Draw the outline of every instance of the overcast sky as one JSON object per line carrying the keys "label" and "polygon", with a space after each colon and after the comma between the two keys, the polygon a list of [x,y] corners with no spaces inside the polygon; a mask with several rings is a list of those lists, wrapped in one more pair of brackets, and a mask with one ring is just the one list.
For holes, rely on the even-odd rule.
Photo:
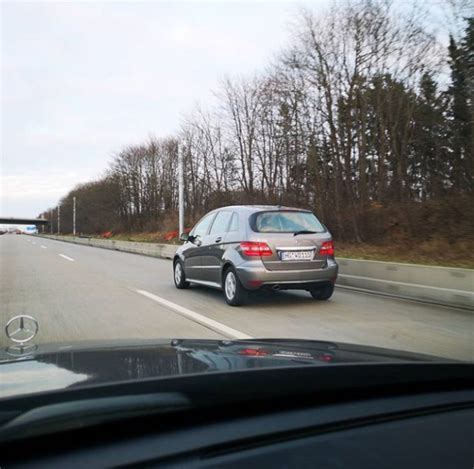
{"label": "overcast sky", "polygon": [[[143,142],[150,136],[167,136],[177,131],[184,116],[198,102],[204,107],[212,102],[212,93],[225,75],[246,75],[263,70],[275,54],[288,43],[290,29],[301,5],[317,12],[325,9],[333,0],[313,0],[232,2],[225,0],[210,2],[153,1],[61,2],[9,2],[0,0],[1,33],[0,38],[0,86],[1,92],[0,133],[0,216],[35,216],[53,205],[75,185],[101,176],[108,166],[112,155],[125,145]],[[447,0],[394,0],[401,8],[423,1],[431,12],[445,10]],[[446,22],[446,17],[440,14],[439,23]],[[454,0],[466,4],[469,0]]]}
{"label": "overcast sky", "polygon": [[[107,167],[113,154],[124,145],[141,142],[150,135],[165,136],[177,131],[184,114],[198,101],[205,106],[212,100],[212,93],[224,75],[247,74],[262,70],[276,52],[287,42],[289,26],[302,2],[191,2],[134,2],[1,3],[1,189],[0,216],[34,216],[57,203],[59,198],[75,185],[100,176]],[[304,3],[318,9],[327,5],[327,0],[317,0]]]}

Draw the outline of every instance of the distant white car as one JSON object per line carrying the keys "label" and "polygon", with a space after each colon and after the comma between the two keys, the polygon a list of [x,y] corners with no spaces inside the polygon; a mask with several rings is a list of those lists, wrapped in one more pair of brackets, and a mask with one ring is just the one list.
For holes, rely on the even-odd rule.
{"label": "distant white car", "polygon": [[34,225],[30,225],[32,226],[28,226],[21,231],[26,234],[38,234],[38,230],[36,226]]}

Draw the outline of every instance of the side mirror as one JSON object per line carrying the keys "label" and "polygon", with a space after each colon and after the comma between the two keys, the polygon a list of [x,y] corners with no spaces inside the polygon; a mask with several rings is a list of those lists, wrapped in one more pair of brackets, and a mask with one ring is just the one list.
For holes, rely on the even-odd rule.
{"label": "side mirror", "polygon": [[189,239],[190,237],[188,233],[181,233],[181,235],[179,237],[180,241],[186,242],[188,241],[192,241]]}

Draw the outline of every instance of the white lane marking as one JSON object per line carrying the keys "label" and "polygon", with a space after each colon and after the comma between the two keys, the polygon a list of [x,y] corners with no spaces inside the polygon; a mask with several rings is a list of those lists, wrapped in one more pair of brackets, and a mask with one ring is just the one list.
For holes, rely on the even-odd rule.
{"label": "white lane marking", "polygon": [[239,339],[251,339],[252,337],[216,321],[177,304],[153,294],[143,290],[135,290],[136,292],[153,300],[189,319],[226,336],[230,338]]}
{"label": "white lane marking", "polygon": [[59,256],[69,261],[74,261],[74,259],[68,256],[63,254],[59,254]]}
{"label": "white lane marking", "polygon": [[33,241],[32,244],[35,245],[37,243]]}
{"label": "white lane marking", "polygon": [[47,249],[47,247],[43,245],[39,246],[43,249]]}

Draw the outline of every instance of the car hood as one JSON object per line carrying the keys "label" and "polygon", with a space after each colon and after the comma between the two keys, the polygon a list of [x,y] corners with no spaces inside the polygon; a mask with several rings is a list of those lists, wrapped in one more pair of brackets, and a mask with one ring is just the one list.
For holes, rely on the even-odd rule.
{"label": "car hood", "polygon": [[227,340],[206,340],[174,339],[164,340],[94,342],[16,347],[12,346],[0,351],[0,399],[5,397],[116,382],[140,380],[148,378],[165,378],[171,376],[275,367],[345,364],[354,363],[424,361],[447,361],[436,357],[380,348],[324,341],[276,339],[256,339],[239,341]]}

